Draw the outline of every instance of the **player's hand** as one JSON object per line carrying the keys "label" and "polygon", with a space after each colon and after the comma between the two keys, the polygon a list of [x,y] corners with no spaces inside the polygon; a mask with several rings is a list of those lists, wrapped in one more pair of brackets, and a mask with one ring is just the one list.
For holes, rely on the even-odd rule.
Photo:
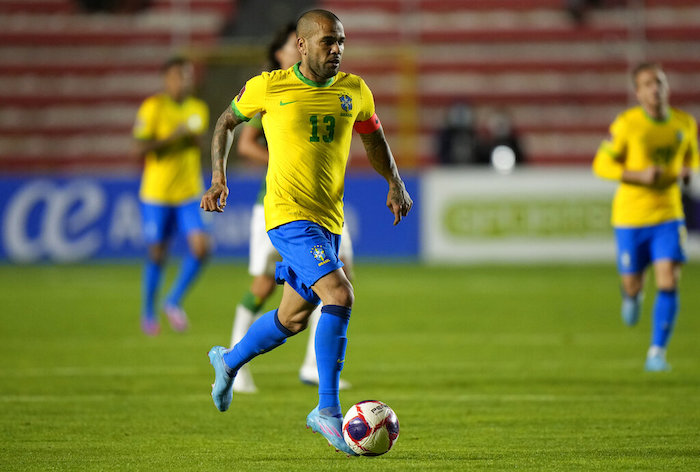
{"label": "player's hand", "polygon": [[622,178],[622,182],[635,185],[639,185],[649,187],[655,187],[659,185],[663,174],[663,168],[656,166],[650,166],[642,170],[624,170]]}
{"label": "player's hand", "polygon": [[200,136],[195,133],[192,129],[185,124],[180,124],[168,138],[169,145],[177,149],[195,146],[199,147],[199,140]]}
{"label": "player's hand", "polygon": [[413,202],[410,196],[406,190],[403,182],[399,180],[399,181],[391,184],[387,198],[387,206],[393,214],[395,218],[393,224],[394,226],[398,224],[404,216],[405,217],[412,207]]}
{"label": "player's hand", "polygon": [[206,211],[213,212],[211,211],[219,212],[223,212],[225,208],[229,190],[225,184],[216,182],[218,183],[212,183],[211,187],[206,191],[201,200],[200,207]]}
{"label": "player's hand", "polygon": [[642,185],[650,186],[654,186],[660,183],[661,178],[663,173],[663,168],[656,166],[651,166],[639,172],[639,180]]}
{"label": "player's hand", "polygon": [[171,140],[175,141],[179,139],[192,137],[194,134],[190,128],[185,124],[180,124],[174,131],[171,136]]}
{"label": "player's hand", "polygon": [[679,177],[685,186],[689,186],[691,182],[693,172],[691,168],[684,166],[681,170]]}

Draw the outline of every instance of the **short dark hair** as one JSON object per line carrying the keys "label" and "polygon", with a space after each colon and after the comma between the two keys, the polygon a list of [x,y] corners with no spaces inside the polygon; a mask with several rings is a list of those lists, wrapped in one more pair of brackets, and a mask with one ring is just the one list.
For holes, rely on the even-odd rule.
{"label": "short dark hair", "polygon": [[651,70],[663,70],[660,64],[655,62],[641,62],[635,66],[632,70],[631,74],[631,78],[634,86],[636,87],[637,83],[637,79],[640,73],[644,71]]}
{"label": "short dark hair", "polygon": [[165,61],[161,67],[161,73],[165,73],[173,67],[181,67],[191,62],[186,57],[182,56],[173,56]]}
{"label": "short dark hair", "polygon": [[308,16],[313,16],[322,17],[332,21],[337,21],[335,22],[341,23],[340,19],[332,12],[327,10],[321,9],[311,9],[304,12],[298,17],[297,22],[298,26],[299,21]]}
{"label": "short dark hair", "polygon": [[286,43],[290,35],[291,34],[296,32],[296,24],[292,22],[288,23],[278,30],[275,36],[268,47],[267,56],[268,63],[267,65],[269,70],[281,69],[281,65],[277,59],[276,54]]}

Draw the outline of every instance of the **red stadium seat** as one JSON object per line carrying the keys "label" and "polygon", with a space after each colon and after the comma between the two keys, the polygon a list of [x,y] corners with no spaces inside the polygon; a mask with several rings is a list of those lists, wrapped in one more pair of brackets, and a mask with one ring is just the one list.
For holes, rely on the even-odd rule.
{"label": "red stadium seat", "polygon": [[[363,76],[374,92],[379,114],[392,144],[407,139],[407,133],[418,134],[411,144],[416,151],[412,159],[419,166],[435,162],[436,134],[445,118],[447,107],[456,102],[467,102],[475,106],[478,120],[482,126],[492,109],[505,109],[513,118],[530,162],[536,164],[589,164],[614,115],[633,101],[628,78],[629,59],[628,41],[640,32],[629,30],[629,11],[619,6],[590,11],[583,24],[574,23],[564,9],[562,0],[459,0],[403,2],[399,0],[325,0],[322,5],[336,13],[343,21],[348,42],[343,68]],[[693,0],[646,0],[645,20],[646,57],[664,64],[671,83],[673,103],[700,117],[700,61],[690,52],[700,46],[700,4]],[[355,144],[353,166],[368,165],[360,147]],[[410,81],[405,79],[407,73],[416,75]],[[395,150],[398,160],[403,156]]]}
{"label": "red stadium seat", "polygon": [[209,45],[216,41],[223,25],[236,5],[234,0],[192,0],[187,11],[180,11],[178,2],[171,0],[152,0],[148,9],[132,14],[90,14],[80,11],[75,0],[0,0],[0,103],[0,171],[50,170],[129,169],[139,165],[127,160],[132,125],[137,107],[146,96],[160,89],[160,64],[177,49],[173,40],[180,40],[183,31],[189,30],[187,42],[194,45]]}

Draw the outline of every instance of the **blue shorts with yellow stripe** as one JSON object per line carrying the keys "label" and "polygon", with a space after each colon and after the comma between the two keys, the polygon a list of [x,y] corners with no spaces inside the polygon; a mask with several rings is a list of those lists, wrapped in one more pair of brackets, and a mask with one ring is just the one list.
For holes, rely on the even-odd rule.
{"label": "blue shorts with yellow stripe", "polygon": [[684,246],[686,238],[686,228],[683,220],[675,220],[655,225],[640,227],[615,227],[615,234],[617,245],[617,259],[618,269],[621,274],[631,274],[643,272],[649,264],[661,260],[670,260],[681,263],[686,262]]}
{"label": "blue shorts with yellow stripe", "polygon": [[202,215],[198,200],[192,200],[179,205],[159,204],[145,202],[141,202],[144,237],[147,244],[152,244],[165,242],[175,234],[179,233],[183,235],[188,235],[193,232],[198,231],[206,232],[207,228],[203,220]]}
{"label": "blue shorts with yellow stripe", "polygon": [[280,284],[286,282],[307,301],[313,304],[320,304],[320,299],[311,288],[322,277],[344,266],[338,256],[341,236],[330,232],[314,222],[302,220],[288,223],[269,230],[268,235],[272,243],[281,255],[283,260],[276,265],[276,281]]}

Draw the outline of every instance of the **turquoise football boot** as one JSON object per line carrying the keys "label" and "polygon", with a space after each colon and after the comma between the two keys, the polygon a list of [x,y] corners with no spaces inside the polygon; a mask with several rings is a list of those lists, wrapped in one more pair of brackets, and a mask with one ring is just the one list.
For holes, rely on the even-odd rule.
{"label": "turquoise football boot", "polygon": [[208,353],[211,365],[215,368],[215,381],[212,385],[212,390],[211,395],[217,409],[223,412],[228,409],[232,401],[233,393],[232,389],[235,376],[224,362],[223,355],[226,350],[223,346],[214,346]]}
{"label": "turquoise football boot", "polygon": [[645,364],[645,371],[652,372],[661,372],[670,371],[672,367],[668,363],[663,355],[656,355],[647,357]]}
{"label": "turquoise football boot", "polygon": [[639,320],[643,297],[641,292],[634,296],[629,296],[623,293],[623,296],[621,308],[621,315],[624,323],[628,326],[633,326],[637,324]]}
{"label": "turquoise football boot", "polygon": [[314,433],[319,433],[327,439],[328,443],[338,451],[346,453],[349,456],[358,456],[346,443],[343,437],[342,428],[343,419],[341,415],[334,416],[321,414],[316,406],[309,414],[306,421],[307,428],[311,428]]}

